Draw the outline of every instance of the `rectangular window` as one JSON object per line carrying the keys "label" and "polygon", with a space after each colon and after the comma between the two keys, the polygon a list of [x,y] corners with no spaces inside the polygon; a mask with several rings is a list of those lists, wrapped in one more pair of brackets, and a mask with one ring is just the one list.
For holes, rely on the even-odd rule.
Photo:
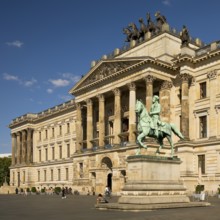
{"label": "rectangular window", "polygon": [[40,182],[40,171],[38,171],[38,182]]}
{"label": "rectangular window", "polygon": [[200,118],[199,116],[200,129],[199,127],[200,131],[200,138],[206,138],[207,136],[207,116],[201,116]]}
{"label": "rectangular window", "polygon": [[61,179],[61,171],[62,170],[58,169],[58,181],[62,180]]}
{"label": "rectangular window", "polygon": [[53,139],[55,135],[55,131],[53,127],[52,129],[52,137]]}
{"label": "rectangular window", "polygon": [[46,147],[45,152],[45,161],[48,161],[48,149]]}
{"label": "rectangular window", "polygon": [[204,83],[200,83],[200,99],[205,98],[207,96],[206,91],[206,82],[202,82]]}
{"label": "rectangular window", "polygon": [[41,162],[41,150],[39,150],[39,162]]}
{"label": "rectangular window", "polygon": [[52,147],[52,160],[56,159],[55,158],[55,149],[56,148]]}
{"label": "rectangular window", "polygon": [[70,169],[66,168],[66,180],[69,180],[69,170]]}
{"label": "rectangular window", "polygon": [[45,133],[45,139],[48,139],[48,130],[46,128]]}
{"label": "rectangular window", "polygon": [[60,144],[59,149],[59,158],[62,159],[62,146]]}
{"label": "rectangular window", "polygon": [[46,170],[44,170],[44,181],[46,181]]}
{"label": "rectangular window", "polygon": [[67,133],[70,133],[70,123],[67,123]]}
{"label": "rectangular window", "polygon": [[70,156],[70,144],[67,144],[67,158],[71,157]]}
{"label": "rectangular window", "polygon": [[53,170],[51,170],[51,181],[53,181]]}
{"label": "rectangular window", "polygon": [[199,173],[204,174],[205,174],[205,155],[198,155],[198,165]]}
{"label": "rectangular window", "polygon": [[25,182],[25,171],[23,171],[23,185]]}
{"label": "rectangular window", "polygon": [[83,178],[83,163],[79,163],[79,172],[80,178]]}
{"label": "rectangular window", "polygon": [[60,125],[59,128],[59,135],[62,135],[62,125]]}

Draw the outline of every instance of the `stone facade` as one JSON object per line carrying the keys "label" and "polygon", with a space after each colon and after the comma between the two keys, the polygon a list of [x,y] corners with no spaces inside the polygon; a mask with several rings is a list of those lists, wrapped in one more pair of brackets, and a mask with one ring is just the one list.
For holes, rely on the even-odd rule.
{"label": "stone facade", "polygon": [[[153,95],[159,95],[162,109],[161,114],[161,120],[175,123],[185,137],[185,141],[180,141],[175,137],[176,154],[182,161],[180,172],[182,180],[189,192],[194,191],[196,185],[200,184],[205,186],[205,190],[216,193],[220,180],[220,119],[219,115],[220,107],[220,52],[219,41],[206,46],[191,42],[187,47],[182,47],[179,35],[170,31],[168,26],[165,30],[154,36],[145,38],[142,42],[130,42],[130,46],[125,50],[116,49],[111,57],[105,56],[98,62],[92,62],[92,66],[88,73],[68,92],[76,97],[75,99],[67,103],[37,114],[30,114],[16,118],[10,125],[12,138],[11,186],[28,187],[32,186],[45,187],[66,186],[84,193],[94,191],[98,193],[103,192],[106,185],[109,185],[114,193],[120,193],[126,181],[127,164],[125,158],[136,153],[136,123],[135,104],[137,99],[141,99],[149,111]],[[146,141],[150,146],[148,150],[143,150],[142,154],[153,154],[156,150],[157,144],[147,138]],[[169,145],[165,142],[164,153],[169,156]]]}

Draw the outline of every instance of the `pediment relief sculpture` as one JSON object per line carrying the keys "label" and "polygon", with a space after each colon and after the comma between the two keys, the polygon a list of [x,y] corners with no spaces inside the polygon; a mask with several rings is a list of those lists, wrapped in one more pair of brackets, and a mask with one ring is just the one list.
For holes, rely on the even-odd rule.
{"label": "pediment relief sculpture", "polygon": [[130,66],[131,66],[138,62],[139,61],[131,61],[127,62],[107,62],[102,64],[89,76],[88,77],[80,86],[80,87],[84,87],[85,86],[93,83],[94,82],[107,78],[115,73],[127,68]]}

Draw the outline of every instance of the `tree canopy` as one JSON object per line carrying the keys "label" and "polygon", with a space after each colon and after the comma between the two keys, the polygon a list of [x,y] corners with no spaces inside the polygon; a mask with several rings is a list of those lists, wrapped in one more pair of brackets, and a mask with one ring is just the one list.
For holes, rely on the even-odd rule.
{"label": "tree canopy", "polygon": [[9,168],[11,164],[11,158],[7,157],[3,157],[5,158],[0,158],[0,186],[2,186],[5,181],[5,177],[7,182],[9,185],[10,179],[10,172]]}

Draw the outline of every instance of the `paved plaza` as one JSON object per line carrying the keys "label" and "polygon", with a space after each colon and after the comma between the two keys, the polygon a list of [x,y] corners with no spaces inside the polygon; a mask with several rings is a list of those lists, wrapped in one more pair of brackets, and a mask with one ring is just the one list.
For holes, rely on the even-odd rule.
{"label": "paved plaza", "polygon": [[[129,212],[109,210],[96,210],[94,207],[96,200],[96,196],[69,196],[65,199],[61,199],[61,197],[56,195],[51,196],[45,195],[31,195],[27,196],[19,195],[0,195],[0,219],[3,220],[51,220],[87,220],[124,220],[122,219],[131,220],[204,220],[220,220],[220,199],[211,196],[208,200],[212,205],[210,207],[194,208],[189,208],[169,209],[140,212]],[[113,202],[117,201],[116,196],[110,200]]]}

